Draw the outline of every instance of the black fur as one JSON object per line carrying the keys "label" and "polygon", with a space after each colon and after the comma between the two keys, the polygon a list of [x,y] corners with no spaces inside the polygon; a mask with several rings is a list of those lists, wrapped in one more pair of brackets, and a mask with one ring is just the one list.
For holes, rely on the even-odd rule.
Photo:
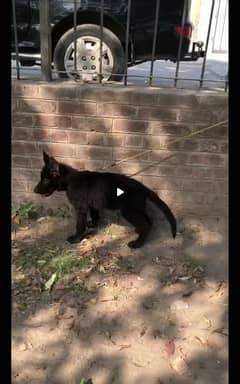
{"label": "black fur", "polygon": [[[99,219],[99,209],[106,208],[112,210],[119,209],[125,219],[133,225],[138,234],[138,238],[127,245],[132,248],[136,248],[143,245],[151,228],[152,223],[145,210],[147,198],[163,211],[170,224],[173,237],[176,237],[176,220],[173,214],[167,205],[159,198],[157,194],[139,182],[131,178],[121,174],[84,171],[78,171],[66,165],[57,162],[54,158],[49,156],[44,151],[43,156],[45,164],[41,172],[41,177],[40,181],[33,191],[45,196],[49,196],[55,191],[65,191],[70,202],[75,209],[77,217],[76,229],[76,233],[67,239],[71,243],[79,242],[83,239],[87,223],[87,216],[90,212],[93,226],[97,226]],[[125,192],[117,197],[117,188]]]}

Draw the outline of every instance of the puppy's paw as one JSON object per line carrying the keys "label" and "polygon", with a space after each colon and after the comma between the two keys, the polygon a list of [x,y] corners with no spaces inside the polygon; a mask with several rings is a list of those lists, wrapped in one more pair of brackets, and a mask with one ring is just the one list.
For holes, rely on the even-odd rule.
{"label": "puppy's paw", "polygon": [[69,236],[67,239],[67,241],[71,244],[79,243],[81,240],[82,239],[78,236],[72,235],[73,236]]}
{"label": "puppy's paw", "polygon": [[135,249],[140,247],[142,245],[138,243],[136,239],[135,241],[131,241],[128,243],[128,247],[132,249]]}
{"label": "puppy's paw", "polygon": [[89,229],[96,228],[98,225],[98,223],[93,221],[88,221],[87,224],[87,228]]}

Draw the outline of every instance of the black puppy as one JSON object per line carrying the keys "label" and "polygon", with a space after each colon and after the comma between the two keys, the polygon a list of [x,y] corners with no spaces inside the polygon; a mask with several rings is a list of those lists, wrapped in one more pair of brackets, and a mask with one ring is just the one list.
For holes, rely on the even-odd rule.
{"label": "black puppy", "polygon": [[139,182],[131,178],[121,174],[84,171],[78,171],[69,166],[58,162],[43,151],[44,166],[41,172],[41,180],[35,188],[34,192],[45,196],[49,196],[55,191],[65,191],[70,202],[76,210],[77,219],[76,228],[76,233],[67,239],[71,243],[75,243],[80,242],[83,238],[87,223],[87,215],[89,211],[92,220],[92,224],[96,226],[99,219],[99,209],[104,208],[112,210],[119,209],[125,219],[135,227],[135,231],[139,235],[137,239],[128,243],[129,248],[136,248],[143,245],[152,225],[151,221],[145,211],[146,203],[147,198],[158,206],[164,213],[171,227],[173,237],[176,237],[176,220],[173,214],[167,205],[160,199],[156,193],[149,189]]}

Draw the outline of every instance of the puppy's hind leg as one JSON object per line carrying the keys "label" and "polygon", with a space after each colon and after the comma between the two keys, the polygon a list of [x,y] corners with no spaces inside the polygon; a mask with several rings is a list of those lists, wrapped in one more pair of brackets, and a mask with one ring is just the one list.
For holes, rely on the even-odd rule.
{"label": "puppy's hind leg", "polygon": [[128,246],[131,248],[136,248],[140,247],[144,244],[147,237],[150,231],[152,226],[151,221],[145,212],[141,211],[134,208],[125,207],[121,209],[121,210],[123,217],[132,224],[135,228],[135,232],[139,234],[138,238],[136,240],[128,242]]}
{"label": "puppy's hind leg", "polygon": [[97,227],[100,217],[99,212],[97,209],[90,207],[89,209],[91,218],[91,222],[90,227]]}

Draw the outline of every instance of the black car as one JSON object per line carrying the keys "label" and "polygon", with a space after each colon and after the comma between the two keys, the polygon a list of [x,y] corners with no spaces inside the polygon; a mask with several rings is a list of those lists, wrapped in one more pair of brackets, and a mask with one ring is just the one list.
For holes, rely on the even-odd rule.
{"label": "black car", "polygon": [[[50,6],[52,58],[55,67],[60,77],[73,77],[76,67],[82,77],[87,76],[97,80],[100,67],[100,0],[77,0],[76,35],[76,45],[74,45],[74,2],[67,0],[50,0]],[[155,55],[155,59],[166,59],[176,62],[180,37],[182,36],[181,60],[196,60],[204,54],[201,44],[194,42],[191,52],[189,52],[192,30],[192,25],[189,19],[191,0],[187,1],[186,20],[185,24],[181,28],[184,0],[161,0],[160,5]],[[124,66],[127,12],[128,0],[104,0],[104,20],[102,48],[102,69],[103,77],[107,80],[121,80],[125,67]],[[151,59],[153,42],[156,7],[156,0],[131,0],[131,14],[129,30],[128,65],[133,65]],[[39,12],[39,0],[15,0],[16,6],[16,15],[19,57],[22,65],[34,65],[40,58],[40,35]],[[15,52],[14,30],[12,28],[12,52]],[[76,47],[76,63],[74,59],[74,47]]]}

